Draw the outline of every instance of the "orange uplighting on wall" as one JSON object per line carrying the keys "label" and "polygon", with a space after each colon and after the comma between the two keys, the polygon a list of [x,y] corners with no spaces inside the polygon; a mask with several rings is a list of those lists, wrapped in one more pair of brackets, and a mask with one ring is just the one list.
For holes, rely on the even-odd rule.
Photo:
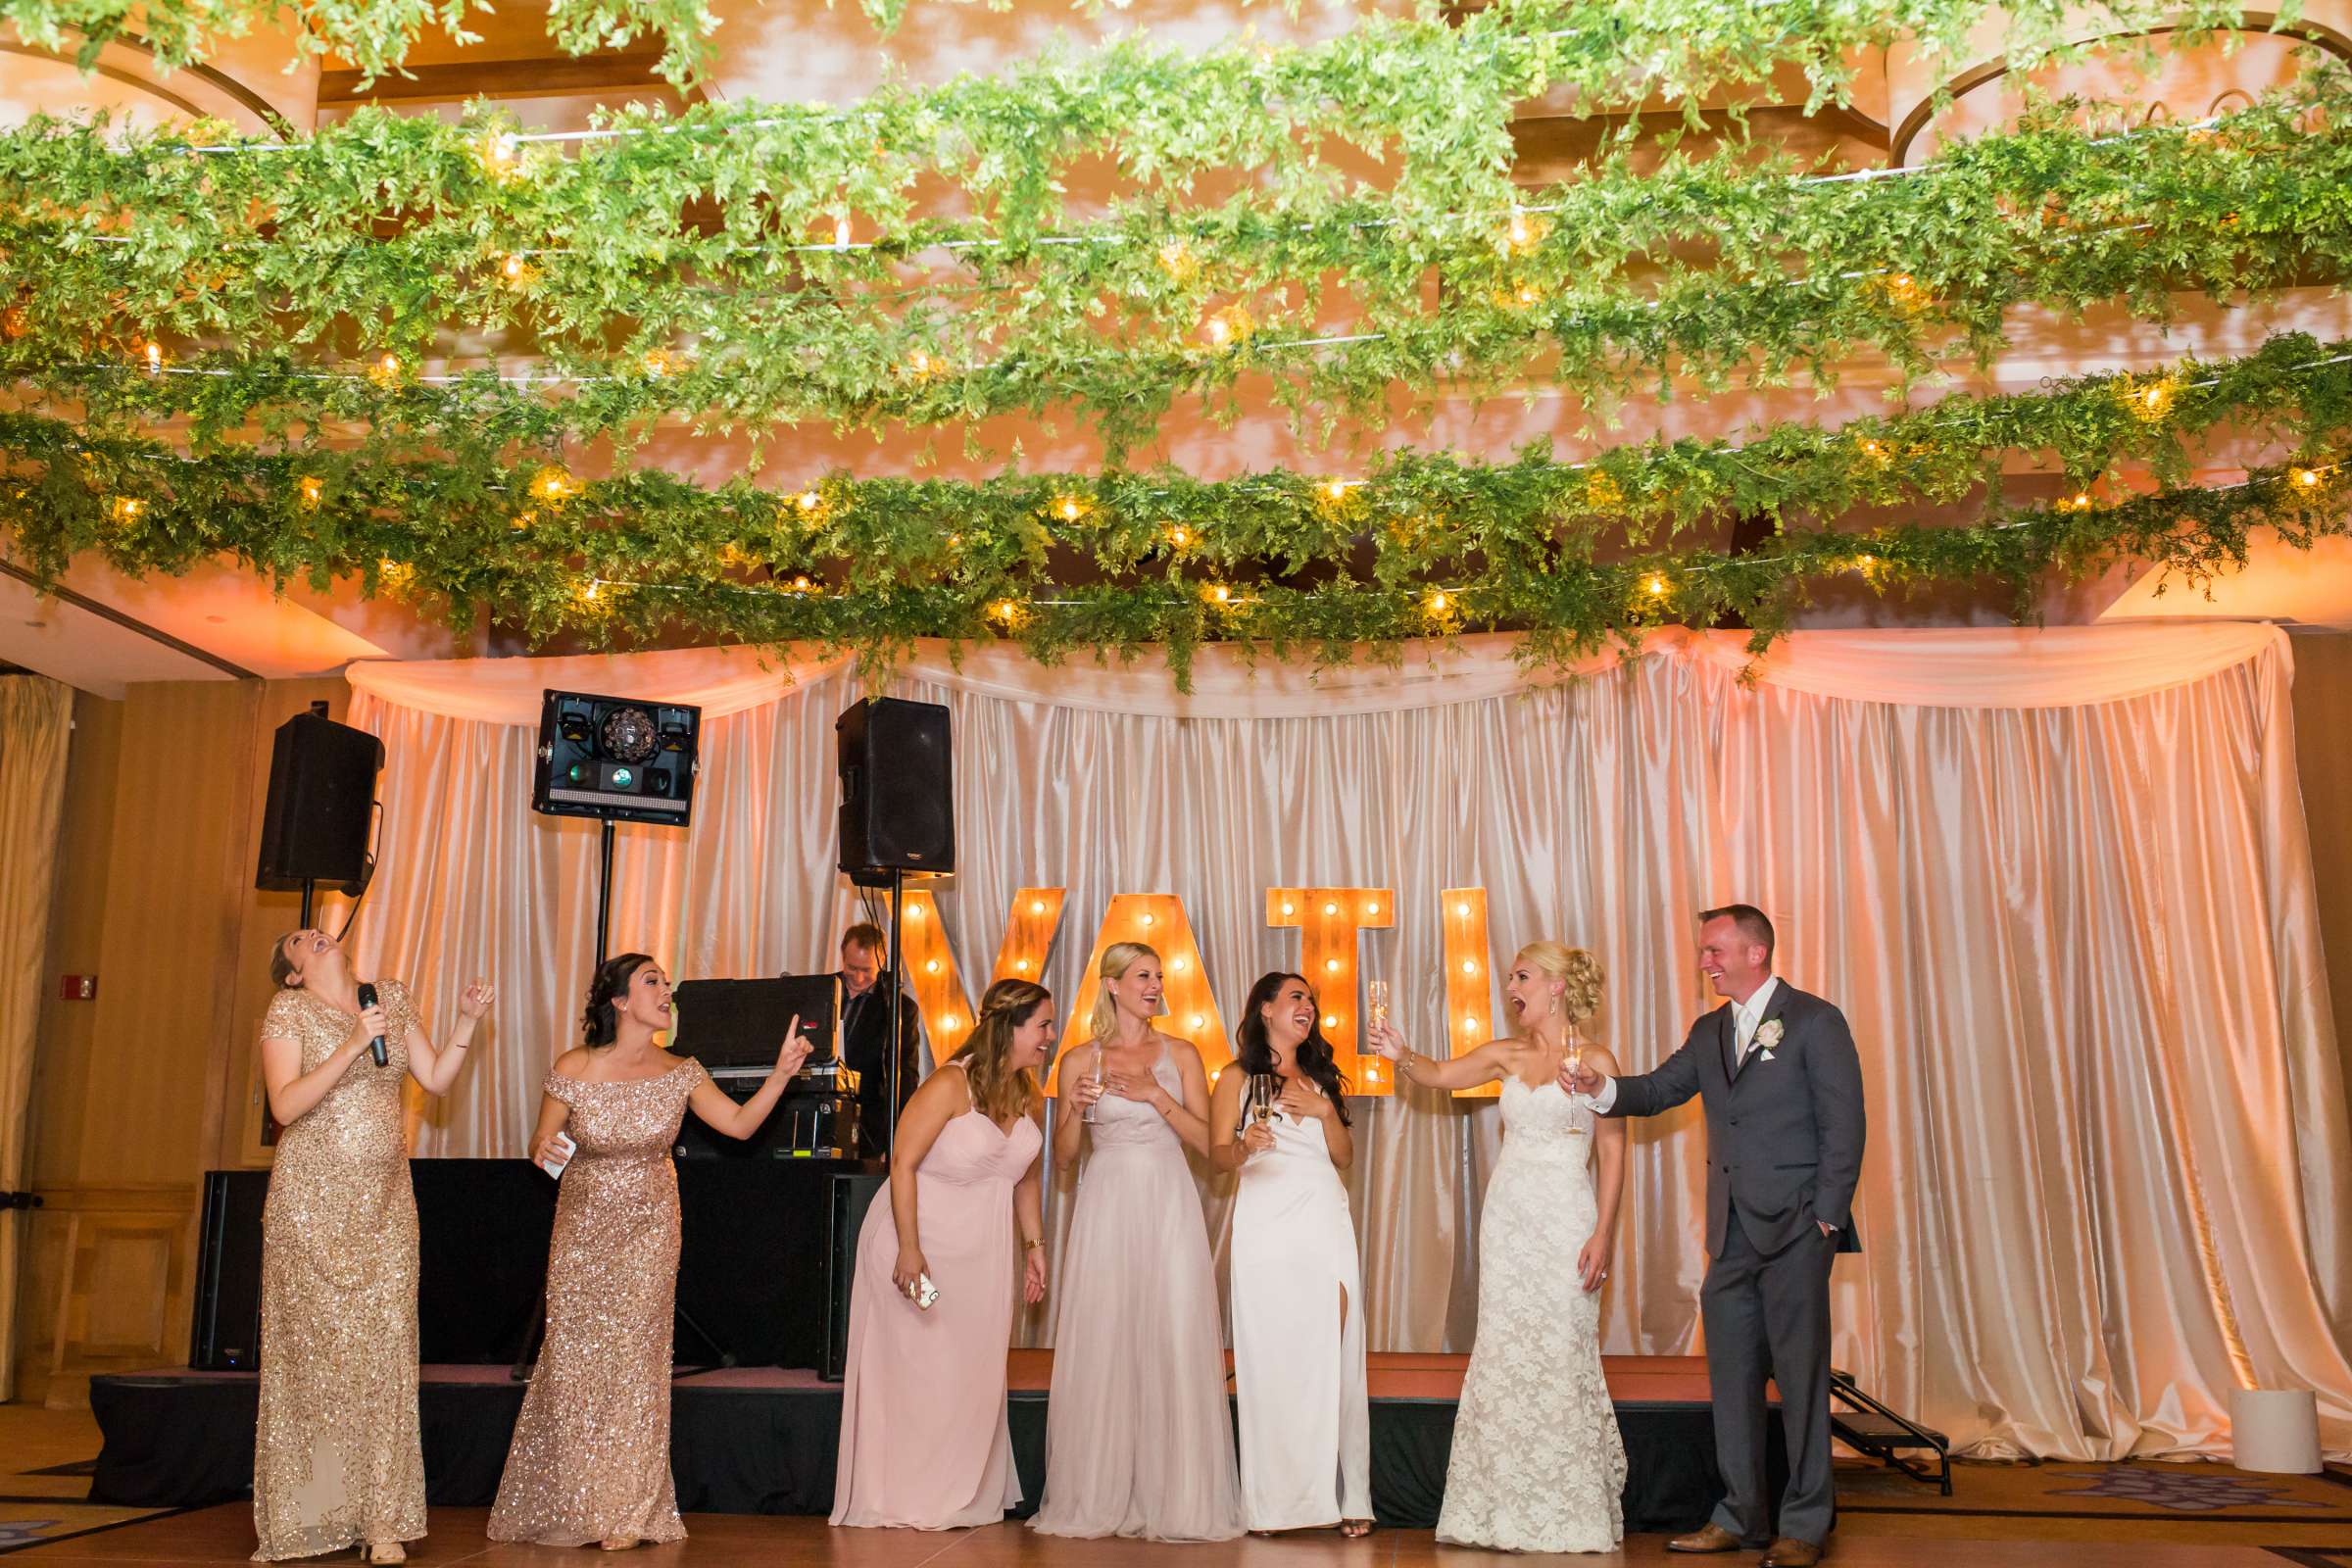
{"label": "orange uplighting on wall", "polygon": [[1332,1046],[1337,1066],[1356,1094],[1385,1095],[1394,1094],[1395,1064],[1360,1052],[1361,966],[1357,932],[1394,926],[1395,890],[1383,888],[1268,888],[1267,924],[1274,928],[1297,927],[1302,932],[1299,970],[1314,987],[1323,1015],[1323,1036]]}
{"label": "orange uplighting on wall", "polygon": [[1205,1068],[1212,1077],[1231,1059],[1231,1050],[1182,901],[1170,894],[1123,894],[1112,897],[1083,968],[1085,978],[1075,997],[1060,1004],[1065,1032],[1048,1093],[1058,1096],[1060,1064],[1073,1049],[1090,1041],[1089,1018],[1101,987],[1099,972],[1104,951],[1117,942],[1141,942],[1155,949],[1162,960],[1164,1015],[1156,1022],[1162,1033],[1189,1041],[1199,1050]]}
{"label": "orange uplighting on wall", "polygon": [[923,1023],[935,1062],[945,1062],[962,1044],[973,1028],[974,1008],[960,982],[954,956],[930,892],[911,889],[907,891],[900,924],[906,980]]}
{"label": "orange uplighting on wall", "polygon": [[[1445,890],[1441,895],[1441,924],[1444,940],[1444,969],[1446,985],[1446,1025],[1444,1042],[1431,1042],[1426,1054],[1453,1056],[1475,1048],[1497,1036],[1486,890],[1478,887]],[[1499,1097],[1499,1082],[1453,1091],[1455,1098]]]}

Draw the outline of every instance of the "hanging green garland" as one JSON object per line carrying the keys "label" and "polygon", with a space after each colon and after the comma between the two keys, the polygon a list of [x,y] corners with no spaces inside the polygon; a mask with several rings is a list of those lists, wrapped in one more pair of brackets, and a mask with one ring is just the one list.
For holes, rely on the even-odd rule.
{"label": "hanging green garland", "polygon": [[[1997,8],[1981,0],[1651,0],[1636,8],[1615,0],[1504,0],[1457,18],[1434,0],[1421,0],[1408,25],[1480,39],[1504,36],[1543,46],[1548,80],[1602,99],[1654,92],[1670,101],[1698,97],[1711,87],[1766,81],[1783,65],[1802,69],[1819,103],[1842,97],[1858,56],[1903,38],[1929,58],[1959,58],[1984,21],[1998,15],[2005,34],[2001,50],[2013,70],[2078,55],[2084,36],[2140,34],[2171,26],[2191,34],[2243,24],[2240,8],[2208,0],[2107,0],[2095,6],[2014,0]],[[113,38],[136,37],[168,72],[206,59],[221,40],[278,26],[282,10],[295,15],[287,45],[300,56],[338,54],[370,78],[399,69],[416,35],[431,26],[462,42],[477,41],[465,24],[486,0],[0,0],[0,16],[37,47],[77,54],[86,69]],[[564,0],[549,8],[550,36],[572,55],[657,36],[664,45],[658,73],[675,84],[689,84],[708,73],[719,21],[706,0]],[[907,0],[858,0],[859,7],[886,31],[894,27]],[[1367,11],[1359,26],[1404,26],[1408,23]],[[2287,0],[2278,13],[2281,26],[2298,20],[2300,0]],[[1078,0],[1075,10],[1099,14],[1103,0]]]}
{"label": "hanging green garland", "polygon": [[[1348,193],[1287,205],[1245,196],[1203,211],[1142,203],[1048,243],[986,223],[908,223],[838,246],[786,239],[813,202],[769,225],[766,203],[735,203],[710,234],[680,227],[682,215],[716,192],[759,185],[775,153],[706,122],[699,134],[620,138],[511,181],[482,168],[478,130],[368,114],[279,158],[194,159],[160,141],[116,157],[86,131],[0,136],[0,252],[43,258],[37,282],[6,317],[0,370],[103,416],[185,419],[200,450],[259,422],[366,425],[388,457],[422,446],[474,455],[639,431],[665,416],[748,426],[953,422],[1072,406],[1094,416],[1113,453],[1150,436],[1179,396],[1232,412],[1245,376],[1259,376],[1312,427],[1386,419],[1395,388],[1493,393],[1544,375],[1597,408],[1680,374],[1703,386],[1834,372],[1858,347],[1879,350],[1908,374],[1956,352],[1984,362],[2001,347],[2003,312],[2025,301],[2071,313],[2111,299],[2160,320],[2182,289],[2221,297],[2343,276],[2352,250],[2352,75],[2333,66],[2211,126],[2110,135],[2074,123],[2062,107],[1958,148],[1932,170],[1880,178],[1810,180],[1732,151],[1642,173],[1615,158],[1585,178],[1495,205],[1402,217],[1395,203]],[[416,373],[437,331],[454,324],[513,335],[538,350],[519,386],[485,371],[422,383]],[[906,257],[957,257],[963,281],[909,281]],[[315,344],[325,362],[187,344]],[[411,215],[385,238],[374,233],[386,210]]]}
{"label": "hanging green garland", "polygon": [[[2343,503],[2335,457],[2352,437],[2352,347],[2294,335],[2235,362],[2180,365],[2161,374],[2088,377],[2036,393],[1944,402],[1834,431],[1787,422],[1736,442],[1658,439],[1568,465],[1536,448],[1507,466],[1396,454],[1361,475],[1262,474],[1212,483],[1174,473],[1006,476],[976,483],[837,475],[777,495],[740,480],[710,492],[656,470],[586,482],[554,466],[378,465],[336,454],[240,452],[191,462],[138,435],[90,436],[67,421],[0,414],[0,442],[14,457],[0,516],[30,560],[51,570],[89,550],[129,575],[172,573],[226,553],[282,577],[363,577],[372,589],[445,599],[461,617],[483,604],[539,637],[571,630],[623,639],[666,624],[720,638],[803,640],[851,647],[880,660],[914,637],[1013,636],[1049,659],[1098,644],[1129,652],[1164,632],[1321,645],[1506,625],[1530,630],[1537,650],[1567,658],[1662,614],[1737,610],[1767,635],[1785,624],[1811,571],[1860,569],[1875,583],[2081,566],[2127,549],[2194,571],[2239,548],[2223,525],[2249,514],[2189,487],[2191,462],[2218,429],[2305,455],[2255,487],[2263,517],[2287,505],[2296,528],[2330,527]],[[1668,547],[1699,519],[1756,514],[1785,524],[1763,563]],[[1984,519],[1972,528],[1812,533],[1825,518],[1975,499]],[[2056,453],[2071,493],[2043,512],[2012,514],[1999,487],[2003,456]],[[2153,522],[2168,505],[2204,521],[2176,541]],[[2130,465],[2161,486],[2158,499],[2134,498],[2114,476]]]}

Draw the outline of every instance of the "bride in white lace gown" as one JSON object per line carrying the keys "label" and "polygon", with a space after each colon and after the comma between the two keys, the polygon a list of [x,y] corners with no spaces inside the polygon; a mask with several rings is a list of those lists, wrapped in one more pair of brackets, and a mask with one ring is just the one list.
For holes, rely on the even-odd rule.
{"label": "bride in white lace gown", "polygon": [[[1540,941],[1518,954],[1504,988],[1519,1033],[1444,1061],[1414,1053],[1391,1027],[1374,1024],[1371,1043],[1419,1086],[1450,1090],[1500,1080],[1504,1134],[1500,1158],[1488,1187],[1480,1222],[1478,1332],[1460,1398],[1437,1538],[1442,1542],[1530,1552],[1606,1552],[1620,1545],[1626,1460],[1598,1348],[1598,1290],[1607,1276],[1625,1164],[1623,1126],[1569,1099],[1556,1082],[1571,1020],[1591,1013],[1599,1002],[1601,971],[1589,953]],[[1611,1058],[1588,1045],[1582,1059],[1596,1066]]]}

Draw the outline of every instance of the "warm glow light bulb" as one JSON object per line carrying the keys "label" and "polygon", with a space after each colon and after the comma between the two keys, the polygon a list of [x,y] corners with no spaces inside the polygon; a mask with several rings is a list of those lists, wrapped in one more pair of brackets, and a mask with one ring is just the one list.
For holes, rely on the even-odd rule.
{"label": "warm glow light bulb", "polygon": [[1647,581],[1647,591],[1654,597],[1663,597],[1667,591],[1667,585],[1663,576],[1653,574]]}
{"label": "warm glow light bulb", "polygon": [[836,220],[834,230],[834,242],[837,247],[846,249],[850,244],[853,230],[850,220],[845,217]]}
{"label": "warm glow light bulb", "polygon": [[1046,911],[1047,906],[1043,900],[1034,900],[1031,905],[1030,911],[1033,915],[1043,915]]}
{"label": "warm glow light bulb", "polygon": [[954,1013],[943,1016],[942,1024],[943,1030],[954,1031],[958,1025],[958,1018]]}
{"label": "warm glow light bulb", "polygon": [[1199,1030],[1204,1027],[1205,1021],[1203,1016],[1196,1013],[1190,1016],[1190,1027],[1195,1030]]}
{"label": "warm glow light bulb", "polygon": [[1471,959],[1463,959],[1461,966],[1464,975],[1475,975],[1477,968],[1475,961]]}
{"label": "warm glow light bulb", "polygon": [[919,920],[923,917],[923,907],[919,906],[909,906],[906,912],[906,919]]}
{"label": "warm glow light bulb", "polygon": [[1328,1029],[1337,1027],[1339,1021],[1336,1015],[1328,1013],[1323,1016],[1323,1026]]}
{"label": "warm glow light bulb", "polygon": [[1016,959],[1014,966],[1017,972],[1026,973],[1030,967],[1029,960],[1025,958]]}
{"label": "warm glow light bulb", "polygon": [[1338,913],[1338,905],[1334,902],[1326,902],[1323,912],[1328,916],[1335,915]]}
{"label": "warm glow light bulb", "polygon": [[1479,1021],[1476,1015],[1465,1015],[1463,1027],[1466,1033],[1476,1033],[1479,1027]]}
{"label": "warm glow light bulb", "polygon": [[1295,913],[1295,906],[1290,902],[1287,901],[1282,904],[1281,907],[1283,915],[1290,916]]}
{"label": "warm glow light bulb", "polygon": [[940,967],[938,960],[934,958],[926,960],[925,967],[927,973],[937,973]]}
{"label": "warm glow light bulb", "polygon": [[1381,907],[1376,900],[1367,903],[1365,908],[1368,915],[1377,915]]}
{"label": "warm glow light bulb", "polygon": [[1326,966],[1327,972],[1337,973],[1341,967],[1341,962],[1337,957],[1326,959]]}
{"label": "warm glow light bulb", "polygon": [[1171,973],[1181,973],[1187,968],[1186,960],[1180,956],[1170,960],[1169,969]]}
{"label": "warm glow light bulb", "polygon": [[817,510],[822,500],[821,495],[812,489],[802,492],[797,498],[797,504],[802,513],[811,513]]}
{"label": "warm glow light bulb", "polygon": [[1148,927],[1153,924],[1156,917],[1148,911],[1140,916],[1140,923],[1144,926]]}
{"label": "warm glow light bulb", "polygon": [[1467,918],[1471,912],[1471,906],[1466,902],[1457,902],[1455,912],[1459,918]]}

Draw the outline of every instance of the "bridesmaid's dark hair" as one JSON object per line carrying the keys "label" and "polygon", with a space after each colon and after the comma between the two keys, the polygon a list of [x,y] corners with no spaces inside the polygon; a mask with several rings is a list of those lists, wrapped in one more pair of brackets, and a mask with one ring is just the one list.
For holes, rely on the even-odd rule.
{"label": "bridesmaid's dark hair", "polygon": [[[1263,974],[1248,995],[1236,1032],[1237,1062],[1249,1074],[1270,1074],[1275,1071],[1274,1054],[1261,1011],[1275,1001],[1286,983],[1296,980],[1313,996],[1313,988],[1301,975],[1284,970]],[[1321,1089],[1333,1104],[1342,1126],[1352,1125],[1345,1102],[1348,1081],[1337,1070],[1333,1049],[1321,1034],[1319,1007],[1316,1020],[1295,1052],[1295,1063],[1300,1073]]]}
{"label": "bridesmaid's dark hair", "polygon": [[650,956],[639,952],[613,956],[596,970],[589,989],[584,1018],[585,1044],[590,1050],[612,1045],[617,1036],[617,1011],[611,1004],[624,999],[636,970],[654,961]]}

